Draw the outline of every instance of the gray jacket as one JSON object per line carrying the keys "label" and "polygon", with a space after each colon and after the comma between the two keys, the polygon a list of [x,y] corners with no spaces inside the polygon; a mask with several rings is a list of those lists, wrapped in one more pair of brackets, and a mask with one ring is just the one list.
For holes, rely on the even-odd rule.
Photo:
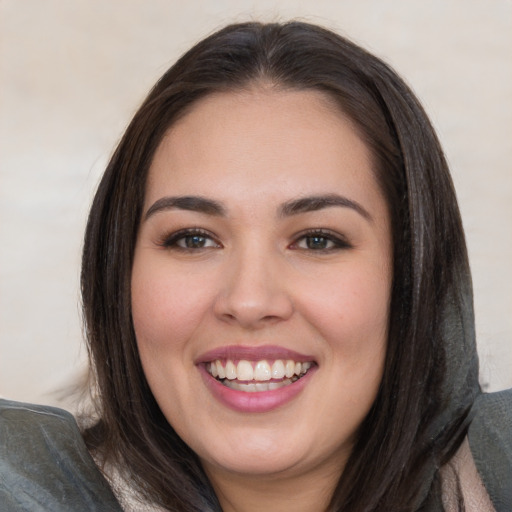
{"label": "gray jacket", "polygon": [[[65,411],[47,406],[24,404],[0,399],[0,511],[5,512],[25,511],[78,512],[121,512],[121,508],[104,478],[91,457],[83,441],[73,416]],[[474,406],[474,418],[468,434],[472,454],[479,473],[497,512],[512,512],[512,390],[497,393],[479,395]]]}

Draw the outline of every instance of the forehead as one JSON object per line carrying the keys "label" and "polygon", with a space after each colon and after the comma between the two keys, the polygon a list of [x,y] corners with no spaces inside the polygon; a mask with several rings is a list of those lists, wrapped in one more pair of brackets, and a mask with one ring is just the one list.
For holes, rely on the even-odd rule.
{"label": "forehead", "polygon": [[215,193],[221,196],[228,190],[247,200],[255,194],[267,194],[276,195],[279,191],[293,195],[331,192],[333,188],[359,189],[359,193],[376,187],[372,155],[352,122],[329,96],[317,91],[275,90],[262,88],[235,92],[215,93],[199,101],[169,129],[156,151],[148,176],[147,201],[156,200],[163,190],[177,194],[193,193],[204,195]]}

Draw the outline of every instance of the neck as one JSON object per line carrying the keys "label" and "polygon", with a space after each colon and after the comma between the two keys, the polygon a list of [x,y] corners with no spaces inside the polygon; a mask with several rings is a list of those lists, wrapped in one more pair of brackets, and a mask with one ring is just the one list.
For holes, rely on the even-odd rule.
{"label": "neck", "polygon": [[205,466],[205,470],[214,488],[222,508],[223,512],[258,512],[269,510],[276,512],[318,512],[327,509],[340,475],[339,467],[325,468],[291,476],[284,476],[279,474],[259,476],[234,474]]}

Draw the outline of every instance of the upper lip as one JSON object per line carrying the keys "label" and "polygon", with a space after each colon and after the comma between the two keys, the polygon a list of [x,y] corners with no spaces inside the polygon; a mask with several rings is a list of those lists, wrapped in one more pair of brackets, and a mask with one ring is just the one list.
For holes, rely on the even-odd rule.
{"label": "upper lip", "polygon": [[279,359],[286,360],[292,360],[296,362],[306,362],[315,361],[315,358],[310,355],[304,354],[279,346],[270,345],[256,346],[234,345],[219,347],[202,354],[195,360],[195,364],[201,364],[221,359],[258,361],[261,360],[275,360]]}

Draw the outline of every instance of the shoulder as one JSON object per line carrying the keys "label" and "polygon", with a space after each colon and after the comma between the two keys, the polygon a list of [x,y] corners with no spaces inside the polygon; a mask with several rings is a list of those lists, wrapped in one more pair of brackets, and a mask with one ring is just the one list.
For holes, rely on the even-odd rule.
{"label": "shoulder", "polygon": [[56,408],[38,405],[24,404],[0,399],[0,501],[5,512],[51,510],[56,512],[63,511],[121,511],[107,483],[95,465],[84,443],[74,418],[70,413]]}
{"label": "shoulder", "polygon": [[469,443],[475,464],[484,484],[497,512],[512,510],[512,389],[495,393],[481,394],[476,400],[472,411],[474,416],[468,432]]}

